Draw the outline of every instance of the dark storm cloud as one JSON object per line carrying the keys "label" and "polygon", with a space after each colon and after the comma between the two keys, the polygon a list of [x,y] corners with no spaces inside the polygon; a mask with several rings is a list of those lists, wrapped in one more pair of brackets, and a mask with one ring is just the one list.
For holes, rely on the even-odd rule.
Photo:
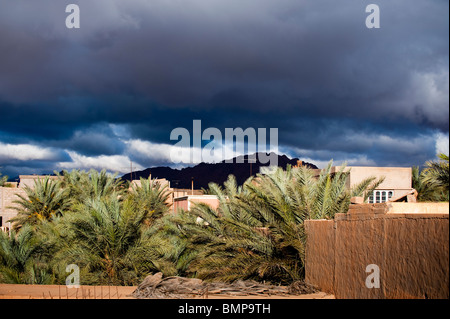
{"label": "dark storm cloud", "polygon": [[[381,10],[381,28],[376,30],[365,28],[365,6],[374,1],[238,0],[142,1],[71,1],[81,6],[81,29],[71,31],[65,27],[65,2],[46,0],[37,2],[1,0],[0,21],[0,141],[7,143],[27,143],[71,150],[86,156],[124,154],[126,147],[123,139],[107,126],[110,122],[126,129],[126,139],[139,139],[168,144],[171,130],[177,127],[191,128],[193,119],[201,119],[204,128],[253,127],[279,128],[279,143],[288,148],[297,148],[318,158],[335,154],[352,157],[365,156],[381,164],[409,165],[434,155],[433,133],[448,132],[448,2],[435,0],[407,1],[376,0]],[[404,149],[398,146],[404,141]]]}
{"label": "dark storm cloud", "polygon": [[103,155],[110,155],[121,154],[125,149],[125,145],[115,134],[112,129],[105,124],[98,124],[90,127],[83,128],[74,132],[73,135],[70,139],[64,140],[48,141],[48,144],[54,147],[64,148],[72,150],[82,155],[92,156]]}

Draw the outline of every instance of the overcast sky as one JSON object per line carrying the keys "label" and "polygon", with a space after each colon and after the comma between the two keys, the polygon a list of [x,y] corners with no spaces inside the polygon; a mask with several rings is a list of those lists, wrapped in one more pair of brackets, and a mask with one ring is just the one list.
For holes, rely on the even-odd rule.
{"label": "overcast sky", "polygon": [[[448,0],[201,0],[66,0],[0,0],[0,171],[10,176],[47,173],[64,169],[105,169],[122,173],[128,173],[131,160],[136,170],[161,165],[173,166],[169,153],[176,141],[169,140],[171,131],[180,126],[192,132],[193,119],[201,120],[203,128],[214,127],[225,133],[225,128],[278,128],[279,151],[291,157],[298,157],[322,167],[330,160],[365,166],[405,166],[422,165],[440,152],[449,153],[449,4]],[[79,4],[81,12],[80,29],[67,29],[65,7],[71,3]],[[380,29],[366,28],[366,5],[376,3],[380,9]]]}

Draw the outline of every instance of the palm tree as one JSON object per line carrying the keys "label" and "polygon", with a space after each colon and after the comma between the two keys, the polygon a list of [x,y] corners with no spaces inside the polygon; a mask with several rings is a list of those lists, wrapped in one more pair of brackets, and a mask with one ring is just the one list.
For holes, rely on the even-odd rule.
{"label": "palm tree", "polygon": [[317,178],[312,170],[304,167],[296,168],[278,169],[267,175],[258,174],[256,179],[249,178],[241,187],[237,187],[235,178],[230,176],[223,188],[215,184],[210,184],[210,192],[218,196],[220,206],[215,210],[204,204],[195,205],[190,213],[202,218],[180,226],[191,235],[191,241],[198,250],[198,254],[189,268],[201,278],[208,279],[214,278],[229,281],[240,279],[272,280],[285,283],[302,278],[306,240],[304,228],[304,220],[322,218],[332,219],[337,213],[347,213],[351,196],[367,196],[368,190],[376,187],[383,181],[370,178],[351,189],[347,187],[348,176],[343,165],[337,173],[331,174],[331,163]]}
{"label": "palm tree", "polygon": [[197,257],[199,250],[201,250],[201,244],[192,240],[194,235],[190,230],[189,224],[195,224],[195,217],[188,213],[184,212],[180,212],[176,215],[166,215],[155,221],[144,231],[144,235],[149,241],[152,248],[152,262],[156,271],[161,272],[166,276],[182,276],[187,277],[196,275],[190,269],[191,262]]}
{"label": "palm tree", "polygon": [[378,178],[374,177],[367,178],[351,188],[348,187],[349,171],[346,171],[346,164],[342,165],[336,173],[331,173],[332,162],[331,160],[326,169],[322,170],[318,178],[310,188],[309,197],[304,198],[309,202],[303,206],[310,207],[308,214],[309,219],[332,219],[337,213],[345,213],[348,211],[351,197],[363,197],[365,202],[370,195],[385,179],[385,177]]}
{"label": "palm tree", "polygon": [[269,182],[266,176],[258,175],[259,181],[251,178],[246,181],[243,186],[237,186],[235,177],[230,175],[223,188],[213,183],[209,185],[211,193],[219,197],[219,207],[216,211],[206,204],[195,205],[191,212],[202,219],[183,225],[191,235],[191,239],[199,251],[195,259],[191,264],[191,271],[195,272],[200,278],[227,281],[231,281],[239,279],[249,279],[266,280],[278,282],[287,282],[299,279],[301,275],[301,262],[299,258],[299,241],[302,236],[301,224],[296,222],[299,218],[300,211],[292,210],[292,199],[283,192],[289,184],[287,180],[291,181],[289,174],[280,169],[271,178],[275,183],[270,187],[266,188]]}
{"label": "palm tree", "polygon": [[438,155],[439,161],[427,161],[425,171],[426,176],[426,180],[436,184],[448,193],[449,191],[449,156],[442,153]]}
{"label": "palm tree", "polygon": [[155,220],[161,217],[169,212],[169,205],[170,193],[167,185],[163,185],[154,179],[155,180],[151,180],[142,178],[140,180],[140,187],[135,184],[132,186],[132,190],[128,193],[128,198],[133,201],[135,205],[146,211],[147,217],[146,221],[149,225]]}
{"label": "palm tree", "polygon": [[[291,262],[286,249],[283,253],[276,245],[276,238],[268,232],[263,223],[244,211],[240,212],[234,207],[234,203],[227,203],[221,202],[217,211],[205,204],[196,204],[191,213],[202,219],[191,219],[189,223],[185,223],[182,227],[189,236],[192,251],[190,255],[195,257],[190,262],[188,271],[203,279],[227,281],[233,281],[239,279],[282,280],[288,280],[296,274],[291,270],[296,267]],[[278,270],[278,274],[273,273],[274,269]],[[280,273],[280,269],[285,270]]]}
{"label": "palm tree", "polygon": [[58,176],[61,183],[61,187],[67,190],[67,196],[72,199],[72,203],[78,202],[83,202],[86,198],[82,196],[84,196],[86,188],[89,188],[89,173],[83,171],[77,170],[73,170],[69,172],[65,170],[60,173],[55,171],[55,174]]}
{"label": "palm tree", "polygon": [[24,188],[26,196],[18,194],[16,195],[20,198],[12,202],[18,205],[9,207],[17,211],[17,215],[10,220],[16,230],[26,224],[30,224],[34,225],[44,220],[49,220],[56,216],[60,216],[67,210],[68,210],[71,204],[70,200],[67,196],[66,190],[62,189],[59,181],[53,181],[46,177],[43,180],[39,179],[35,180],[34,188],[27,186]]}
{"label": "palm tree", "polygon": [[46,254],[46,250],[47,246],[35,237],[31,226],[26,225],[18,232],[13,230],[10,236],[4,232],[0,232],[0,282],[14,284],[50,284],[53,280],[50,269],[42,259]]}
{"label": "palm tree", "polygon": [[135,285],[149,272],[155,268],[151,260],[152,256],[151,243],[144,235],[144,227],[143,222],[147,217],[148,211],[139,208],[130,200],[120,201],[114,192],[111,196],[91,199],[87,199],[85,203],[75,205],[73,214],[68,215],[61,219],[61,236],[65,237],[66,243],[55,256],[55,262],[61,274],[64,270],[66,265],[74,263],[80,267],[82,274],[82,282],[87,283],[122,285]]}
{"label": "palm tree", "polygon": [[61,178],[62,187],[68,189],[69,195],[74,201],[79,203],[84,201],[88,198],[100,198],[110,196],[113,194],[117,196],[123,195],[125,190],[123,186],[123,181],[116,178],[117,174],[111,175],[104,170],[99,172],[95,170],[91,170],[88,172],[76,170],[70,171],[72,172],[63,171],[62,175],[58,174]]}
{"label": "palm tree", "polygon": [[425,169],[421,171],[419,167],[415,166],[416,167],[412,167],[412,186],[417,192],[417,200],[420,202],[433,202],[445,200],[442,189],[433,181],[427,178]]}
{"label": "palm tree", "polygon": [[444,154],[438,154],[439,161],[429,161],[425,164],[425,168],[421,171],[419,167],[412,167],[412,180],[413,188],[417,190],[418,194],[418,201],[449,201],[449,157]]}
{"label": "palm tree", "polygon": [[[332,219],[337,213],[346,213],[349,207],[351,197],[360,196],[367,200],[369,194],[383,182],[384,178],[369,177],[351,188],[348,187],[349,172],[346,171],[346,166],[344,165],[335,173],[331,173],[332,160],[326,168],[320,172],[319,176],[315,175],[314,171],[308,168],[304,167],[287,168],[287,170],[278,169],[270,175],[259,176],[260,180],[257,184],[248,184],[245,186],[261,200],[264,207],[269,207],[271,212],[278,212],[279,217],[278,220],[285,215],[287,219],[292,219],[298,221],[302,221],[305,219]],[[292,212],[298,212],[296,217],[292,216],[287,216],[284,212]]]}

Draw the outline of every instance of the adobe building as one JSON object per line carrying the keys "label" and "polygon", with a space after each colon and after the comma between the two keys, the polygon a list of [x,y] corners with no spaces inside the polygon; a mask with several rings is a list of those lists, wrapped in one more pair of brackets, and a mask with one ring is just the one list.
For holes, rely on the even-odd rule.
{"label": "adobe building", "polygon": [[48,180],[52,180],[56,181],[62,177],[57,176],[53,176],[35,175],[19,175],[19,181],[18,188],[23,188],[21,189],[28,187],[33,189],[35,184],[36,179],[37,180],[43,180],[46,178],[50,179]]}
{"label": "adobe building", "polygon": [[0,230],[7,231],[10,225],[9,226],[8,220],[16,216],[17,215],[17,211],[9,207],[15,205],[12,201],[19,199],[16,195],[26,196],[25,190],[23,188],[11,187],[0,187]]}
{"label": "adobe building", "polygon": [[180,209],[182,209],[186,211],[190,211],[193,206],[193,204],[202,203],[209,205],[213,209],[217,209],[219,206],[219,201],[217,196],[215,195],[189,195],[180,197],[174,199],[173,210],[175,212],[176,212]]}
{"label": "adobe building", "polygon": [[[413,193],[412,182],[412,168],[408,167],[373,167],[351,166],[347,166],[343,171],[349,173],[349,177],[347,181],[347,187],[351,188],[360,183],[364,180],[370,177],[375,177],[378,179],[384,176],[385,180],[377,188],[369,198],[367,203],[381,203],[398,200],[400,198],[405,197]],[[331,168],[331,173],[336,173],[343,167],[339,166],[335,166]],[[316,172],[318,176],[321,170],[317,168]],[[410,196],[408,199],[414,201]]]}

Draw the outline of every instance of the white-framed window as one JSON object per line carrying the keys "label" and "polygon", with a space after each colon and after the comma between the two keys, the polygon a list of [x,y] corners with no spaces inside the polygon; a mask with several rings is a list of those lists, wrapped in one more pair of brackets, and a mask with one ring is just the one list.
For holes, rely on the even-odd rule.
{"label": "white-framed window", "polygon": [[371,203],[383,203],[388,201],[393,197],[394,191],[392,190],[375,190],[369,197],[368,202]]}

